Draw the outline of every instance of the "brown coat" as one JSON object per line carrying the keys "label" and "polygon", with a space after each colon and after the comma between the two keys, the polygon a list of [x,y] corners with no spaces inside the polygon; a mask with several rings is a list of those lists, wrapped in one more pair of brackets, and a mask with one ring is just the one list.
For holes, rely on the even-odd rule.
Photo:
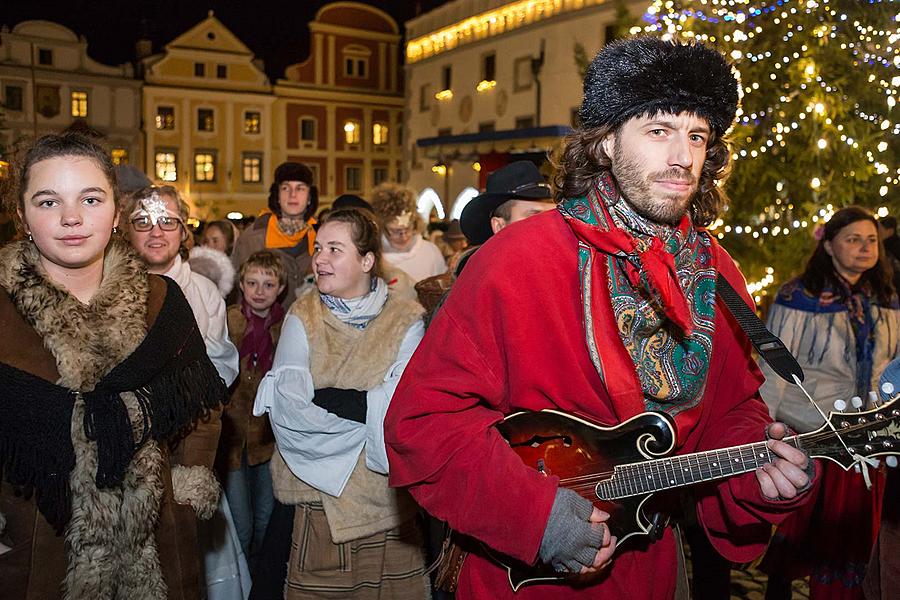
{"label": "brown coat", "polygon": [[[77,461],[70,477],[73,516],[60,537],[37,509],[35,499],[0,479],[0,541],[12,549],[0,555],[0,598],[11,600],[52,600],[56,598],[102,600],[117,598],[191,600],[205,597],[205,584],[197,542],[197,518],[193,507],[175,503],[176,496],[206,510],[215,505],[217,494],[200,498],[197,491],[211,483],[194,475],[208,472],[214,457],[219,428],[217,415],[198,426],[172,450],[148,441],[135,453],[120,490],[98,490],[93,480],[96,467],[96,444],[88,441],[83,432],[83,400],[76,400],[72,420],[72,441]],[[88,389],[134,348],[158,316],[167,292],[167,285],[160,277],[148,276],[129,250],[113,244],[106,254],[103,283],[91,305],[85,306],[47,281],[25,288],[18,265],[36,262],[32,244],[24,242],[3,247],[0,259],[0,362],[71,389]],[[180,479],[193,487],[193,496],[178,485],[179,494],[173,490],[172,465],[194,468],[179,470]],[[23,319],[19,311],[23,295],[38,314],[34,326]]]}
{"label": "brown coat", "polygon": [[[274,438],[267,416],[255,417],[252,412],[258,386],[263,374],[249,365],[249,357],[244,357],[240,363],[240,372],[229,403],[223,414],[219,456],[217,460],[217,467],[222,471],[231,471],[241,468],[242,451],[246,448],[248,466],[255,466],[270,460],[274,449]],[[239,349],[246,331],[247,323],[239,305],[230,305],[227,310],[227,325],[230,338],[235,347]],[[273,345],[277,345],[281,329],[281,322],[270,328]]]}

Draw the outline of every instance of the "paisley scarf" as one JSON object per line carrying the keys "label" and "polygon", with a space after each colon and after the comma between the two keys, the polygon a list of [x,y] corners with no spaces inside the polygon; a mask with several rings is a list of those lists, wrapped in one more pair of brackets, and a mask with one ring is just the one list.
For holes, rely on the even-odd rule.
{"label": "paisley scarf", "polygon": [[603,173],[587,196],[563,200],[558,208],[578,240],[579,261],[586,340],[594,365],[612,395],[630,396],[627,383],[614,383],[623,377],[619,370],[627,367],[626,361],[617,359],[615,350],[600,352],[609,342],[612,327],[607,327],[603,314],[612,311],[615,329],[629,358],[642,394],[643,407],[635,406],[635,398],[626,399],[632,412],[643,410],[664,411],[673,415],[696,406],[703,396],[711,353],[715,314],[715,272],[712,244],[707,234],[694,228],[687,214],[676,227],[656,223],[637,214],[620,195],[610,173]]}

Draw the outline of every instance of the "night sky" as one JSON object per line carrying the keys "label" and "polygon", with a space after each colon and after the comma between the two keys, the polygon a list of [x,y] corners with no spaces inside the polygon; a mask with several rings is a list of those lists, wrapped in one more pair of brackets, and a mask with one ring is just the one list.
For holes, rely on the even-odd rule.
{"label": "night sky", "polygon": [[[24,20],[43,19],[61,23],[87,38],[89,55],[99,62],[116,65],[134,60],[134,42],[143,35],[152,40],[154,53],[161,51],[164,45],[205,18],[209,9],[260,58],[264,59],[267,74],[272,81],[283,77],[285,66],[304,60],[308,54],[308,23],[328,0],[287,0],[219,1],[196,2],[181,0],[130,0],[111,2],[107,0],[5,0],[0,15],[0,23],[11,27]],[[442,4],[446,0],[389,0],[369,3],[387,12],[397,20],[402,32],[406,20]]]}

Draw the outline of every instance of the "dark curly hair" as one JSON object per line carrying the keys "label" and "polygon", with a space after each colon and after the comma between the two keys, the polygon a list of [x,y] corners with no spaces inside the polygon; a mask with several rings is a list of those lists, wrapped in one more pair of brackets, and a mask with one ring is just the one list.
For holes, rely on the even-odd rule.
{"label": "dark curly hair", "polygon": [[[839,209],[825,225],[822,237],[818,242],[800,278],[805,289],[817,297],[827,285],[837,292],[844,289],[845,283],[835,269],[833,260],[825,248],[825,242],[833,240],[843,228],[853,223],[864,220],[871,222],[877,228],[877,222],[874,216],[862,207],[851,206]],[[854,287],[858,287],[867,284],[871,287],[874,297],[882,304],[890,304],[896,292],[893,283],[893,270],[890,262],[886,256],[883,241],[879,235],[878,244],[878,260],[875,266],[864,272]]]}
{"label": "dark curly hair", "polygon": [[[601,144],[608,134],[617,135],[621,126],[604,125],[592,128],[577,129],[565,137],[563,148],[551,158],[555,168],[553,180],[557,200],[587,195],[597,177],[602,173],[611,169],[612,161]],[[728,198],[720,185],[729,176],[731,155],[727,140],[711,131],[705,159],[699,179],[698,190],[688,207],[694,225],[705,227],[714,220]]]}

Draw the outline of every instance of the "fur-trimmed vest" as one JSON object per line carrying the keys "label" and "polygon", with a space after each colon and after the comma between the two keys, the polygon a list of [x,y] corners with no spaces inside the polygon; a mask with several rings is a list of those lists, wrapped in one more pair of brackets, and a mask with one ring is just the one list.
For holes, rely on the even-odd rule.
{"label": "fur-trimmed vest", "polygon": [[[58,535],[42,513],[40,488],[9,484],[9,477],[0,478],[0,510],[6,522],[0,541],[12,550],[0,555],[0,598],[35,600],[67,599],[76,600],[186,600],[202,597],[205,586],[196,543],[196,515],[190,506],[176,504],[172,478],[178,474],[181,501],[203,509],[214,507],[219,493],[209,470],[216,447],[202,440],[218,436],[218,422],[202,423],[189,435],[171,449],[149,438],[136,448],[126,467],[121,485],[99,486],[97,421],[87,419],[85,397],[141,344],[175,292],[186,305],[176,286],[149,274],[128,246],[114,240],[106,250],[102,284],[87,306],[47,278],[34,245],[29,242],[10,243],[0,251],[0,363],[74,392],[69,430],[70,451],[75,455],[67,481],[71,516],[64,523],[64,536]],[[121,394],[136,440],[151,427],[147,401],[130,392]],[[8,445],[0,454],[9,467],[17,464]],[[176,472],[169,467],[176,462],[185,465]],[[37,457],[39,466],[49,459]]]}
{"label": "fur-trimmed vest", "polygon": [[[289,313],[301,318],[307,334],[310,351],[310,369],[315,388],[332,387],[347,389],[369,390],[382,383],[385,374],[395,360],[405,333],[414,322],[422,317],[423,309],[418,303],[390,295],[381,313],[362,331],[339,321],[322,303],[317,292],[313,291],[299,298]],[[406,491],[389,488],[387,477],[367,469],[364,450],[341,496],[335,497],[320,492],[295,477],[283,460],[279,452],[275,452],[271,461],[275,496],[283,503],[296,504],[322,501],[334,543],[342,543],[392,529],[412,518],[416,510],[416,505]]]}

